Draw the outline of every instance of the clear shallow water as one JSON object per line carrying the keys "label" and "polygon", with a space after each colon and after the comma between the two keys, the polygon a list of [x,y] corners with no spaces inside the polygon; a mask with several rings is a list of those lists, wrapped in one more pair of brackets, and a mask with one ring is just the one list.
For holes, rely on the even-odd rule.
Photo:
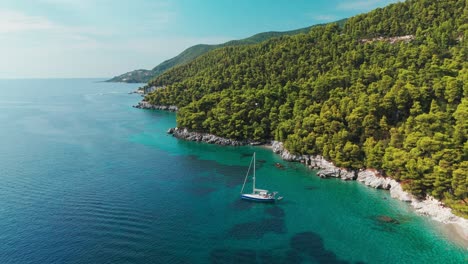
{"label": "clear shallow water", "polygon": [[[175,140],[164,132],[175,125],[175,114],[157,111],[145,111],[132,108],[140,96],[126,94],[139,85],[98,83],[96,79],[59,79],[55,80],[0,80],[0,263],[464,263],[468,258],[467,251],[448,240],[434,229],[430,220],[416,215],[403,203],[390,199],[388,192],[371,189],[354,182],[321,179],[301,165],[283,162],[269,150],[261,147],[223,147]],[[275,205],[251,203],[239,200],[239,191],[253,151],[258,152],[258,186],[280,191],[286,198]],[[383,215],[397,219],[400,224],[382,223],[377,219]],[[274,167],[275,161],[284,164],[283,170]]]}

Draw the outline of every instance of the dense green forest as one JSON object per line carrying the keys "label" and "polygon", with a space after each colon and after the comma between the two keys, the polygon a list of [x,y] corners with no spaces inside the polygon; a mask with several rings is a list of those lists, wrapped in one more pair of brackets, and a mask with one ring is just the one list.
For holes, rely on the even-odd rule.
{"label": "dense green forest", "polygon": [[[364,167],[377,169],[401,182],[404,188],[420,198],[430,194],[443,201],[461,215],[468,217],[468,0],[409,0],[348,19],[343,27],[333,24],[313,28],[306,34],[275,38],[256,45],[227,47],[214,50],[185,65],[173,68],[148,84],[166,87],[148,95],[145,99],[157,105],[177,105],[180,109],[177,118],[178,126],[197,131],[207,132],[233,139],[276,140],[283,141],[288,150],[294,153],[322,155],[339,166],[357,170]],[[413,34],[412,41],[391,41],[386,38]],[[370,39],[384,37],[378,41]]]}
{"label": "dense green forest", "polygon": [[[232,40],[225,43],[212,45],[204,44],[199,44],[188,48],[178,55],[159,64],[151,70],[146,70],[142,69],[129,72],[112,78],[107,82],[118,82],[141,83],[149,82],[150,80],[159,76],[168,70],[174,67],[185,64],[212,50],[223,47],[256,44],[275,37],[294,35],[308,32],[313,26],[304,28],[281,32],[274,31],[258,33],[250,37],[238,40]],[[335,22],[342,26],[345,23],[346,19],[343,19]]]}

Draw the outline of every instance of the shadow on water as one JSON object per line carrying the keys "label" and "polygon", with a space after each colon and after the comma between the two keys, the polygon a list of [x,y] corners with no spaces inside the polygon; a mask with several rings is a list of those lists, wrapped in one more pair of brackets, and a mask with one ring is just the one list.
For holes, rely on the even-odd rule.
{"label": "shadow on water", "polygon": [[210,254],[210,259],[211,263],[247,263],[258,263],[256,259],[257,256],[256,251],[248,249],[237,249],[233,250],[225,249],[214,249]]}
{"label": "shadow on water", "polygon": [[238,199],[237,199],[229,206],[233,209],[237,211],[243,211],[251,209],[254,205],[254,203],[248,202],[244,201],[246,200]]}
{"label": "shadow on water", "polygon": [[[190,168],[190,176],[184,175],[185,179],[183,180],[189,180],[195,185],[208,185],[208,187],[219,185],[223,185],[226,187],[231,188],[239,186],[243,184],[248,167],[249,166],[231,165],[222,164],[213,160],[203,160],[194,155],[190,155],[186,156],[181,156],[177,162],[181,164],[180,166],[186,168]],[[203,195],[210,192],[209,188],[199,188],[201,189],[194,188],[194,190],[188,190],[193,193]],[[256,169],[262,169],[263,163],[258,161],[256,165]]]}
{"label": "shadow on water", "polygon": [[283,263],[289,263],[293,264],[298,263],[302,263],[304,259],[300,254],[299,252],[289,249],[285,254]]}
{"label": "shadow on water", "polygon": [[250,153],[242,152],[244,153],[240,153],[240,157],[243,158],[248,158],[246,157],[252,158],[253,153],[248,152]]}
{"label": "shadow on water", "polygon": [[286,232],[286,226],[284,220],[280,218],[268,218],[257,221],[253,221],[239,224],[233,226],[228,232],[228,237],[241,240],[246,239],[258,239],[263,237],[266,233],[285,234]]}
{"label": "shadow on water", "polygon": [[[252,158],[253,154],[253,152],[242,152],[244,153],[240,153],[240,157],[241,159],[246,158]],[[256,161],[261,163],[265,163],[267,161],[265,160],[261,160],[257,159]]]}
{"label": "shadow on water", "polygon": [[396,219],[389,216],[383,215],[379,215],[374,217],[376,221],[377,221],[380,223],[397,224],[400,224],[400,222]]}
{"label": "shadow on water", "polygon": [[[222,164],[216,161],[212,160],[203,160],[194,155],[190,155],[188,156],[182,156],[181,162],[186,163],[182,165],[184,165],[191,169],[195,173],[199,173],[214,170],[226,176],[234,176],[238,177],[240,175],[245,174],[249,166],[231,165]],[[243,177],[242,178],[243,181]]]}
{"label": "shadow on water", "polygon": [[[240,199],[236,199],[235,201],[231,203],[230,208],[234,209],[238,211],[243,211],[248,210],[255,206],[257,203]],[[277,205],[263,204],[266,206],[264,210],[266,214],[267,214],[274,217],[284,217],[285,213],[283,209]],[[281,202],[277,202],[282,204],[280,205],[288,204],[292,204],[292,202],[281,200]]]}
{"label": "shadow on water", "polygon": [[189,174],[194,175],[189,179],[195,184],[201,183],[218,184],[223,184],[227,187],[234,187],[242,184],[248,167],[247,166],[229,165],[222,164],[212,160],[204,160],[198,159],[196,155],[183,156],[179,161],[183,167],[190,168],[191,173]]}
{"label": "shadow on water", "polygon": [[278,204],[285,205],[296,204],[296,202],[292,200],[287,200],[289,199],[285,198],[277,202]]}
{"label": "shadow on water", "polygon": [[224,264],[231,263],[235,264],[240,263],[257,263],[274,264],[287,263],[282,260],[280,256],[274,256],[271,252],[263,250],[259,251],[256,251],[248,249],[214,249],[210,254],[210,259],[211,263],[220,264]]}
{"label": "shadow on water", "polygon": [[277,206],[275,206],[271,207],[265,208],[265,213],[266,213],[271,216],[275,217],[280,218],[285,216],[285,212],[284,211],[281,207]]}
{"label": "shadow on water", "polygon": [[[251,153],[241,153],[240,156],[241,160],[242,159],[250,158],[251,159],[253,154]],[[260,166],[268,161],[265,160],[263,159],[256,159],[256,166],[257,166],[261,165]]]}
{"label": "shadow on water", "polygon": [[[285,213],[283,209],[277,205],[265,204],[264,212],[271,217],[264,218],[260,220],[243,223],[235,225],[228,231],[228,236],[235,239],[257,239],[263,237],[265,234],[270,233],[282,234],[286,233],[286,225],[284,219]],[[254,206],[255,203],[242,200],[240,199],[232,204],[239,210],[247,210]]]}
{"label": "shadow on water", "polygon": [[319,188],[315,186],[314,186],[307,186],[303,189],[308,190],[315,190]]}
{"label": "shadow on water", "polygon": [[[346,261],[338,259],[335,253],[325,248],[322,237],[315,233],[311,232],[302,232],[295,235],[289,240],[289,247],[287,247],[283,250],[278,250],[278,248],[264,249],[256,251],[250,249],[228,248],[218,248],[211,251],[210,256],[211,263],[267,263],[271,264],[280,263],[319,263],[342,264],[351,263]],[[363,262],[355,262],[359,264]]]}
{"label": "shadow on water", "polygon": [[297,254],[298,255],[304,258],[308,258],[309,257],[315,260],[319,263],[348,263],[348,262],[340,260],[337,257],[332,251],[325,249],[324,245],[323,240],[318,234],[311,232],[303,232],[297,234],[291,238],[290,243],[291,249],[297,253],[293,255],[297,258]]}
{"label": "shadow on water", "polygon": [[375,215],[369,217],[373,224],[372,229],[375,230],[387,232],[397,232],[400,224],[402,223],[397,219],[396,218],[385,215]]}

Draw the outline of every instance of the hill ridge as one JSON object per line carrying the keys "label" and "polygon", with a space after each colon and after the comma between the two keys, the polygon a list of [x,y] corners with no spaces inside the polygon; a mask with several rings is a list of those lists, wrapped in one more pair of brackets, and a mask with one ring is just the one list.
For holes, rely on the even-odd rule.
{"label": "hill ridge", "polygon": [[[318,24],[312,26],[286,31],[272,31],[262,32],[240,40],[232,40],[219,44],[199,44],[189,47],[173,58],[167,59],[150,70],[140,69],[132,71],[119,75],[107,80],[107,82],[118,82],[141,83],[145,83],[158,76],[173,67],[187,63],[213,49],[230,46],[255,44],[269,39],[286,35],[305,33],[312,28],[324,24]],[[346,19],[342,19],[335,22],[342,24],[346,21]]]}

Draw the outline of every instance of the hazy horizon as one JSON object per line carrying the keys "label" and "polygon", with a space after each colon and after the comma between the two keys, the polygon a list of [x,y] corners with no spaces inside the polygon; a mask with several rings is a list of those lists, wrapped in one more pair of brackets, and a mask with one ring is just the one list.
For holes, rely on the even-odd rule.
{"label": "hazy horizon", "polygon": [[134,1],[103,1],[40,0],[32,3],[27,1],[1,1],[0,6],[0,56],[4,58],[0,64],[0,79],[68,78],[108,78],[137,69],[151,69],[160,63],[177,55],[188,47],[198,44],[218,44],[231,40],[245,38],[262,32],[273,31],[287,31],[306,27],[316,24],[330,22],[345,18],[396,2],[398,0],[370,0],[352,1],[346,0],[314,1],[296,0],[293,5],[284,0],[271,2],[266,0],[252,1],[245,0],[235,1],[204,1],[200,3],[186,0]]}

